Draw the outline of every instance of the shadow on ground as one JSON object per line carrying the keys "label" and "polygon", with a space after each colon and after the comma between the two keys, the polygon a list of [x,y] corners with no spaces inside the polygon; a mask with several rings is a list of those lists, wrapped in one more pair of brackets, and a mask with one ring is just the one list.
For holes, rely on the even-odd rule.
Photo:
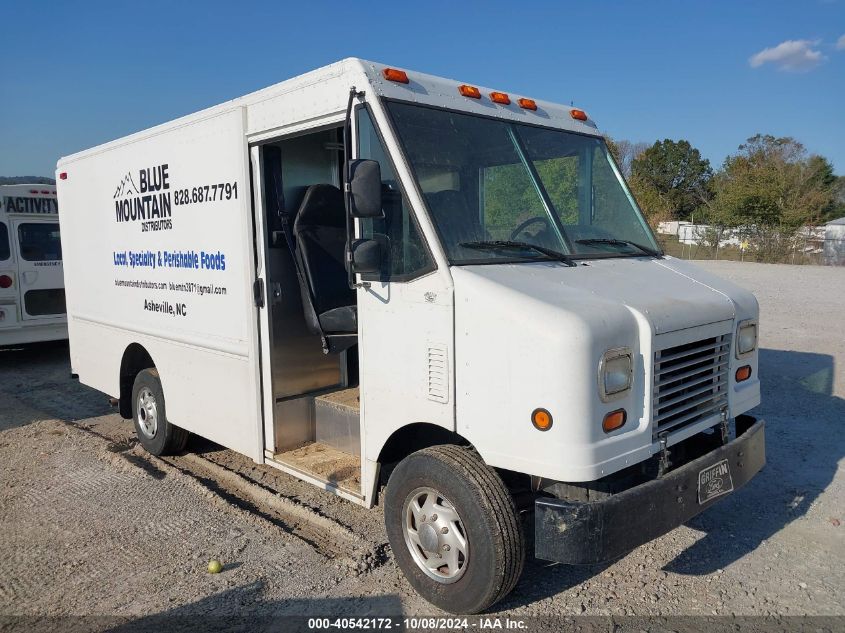
{"label": "shadow on ground", "polygon": [[834,479],[840,461],[845,455],[845,400],[832,394],[836,369],[833,357],[822,354],[766,349],[760,351],[760,373],[762,380],[762,405],[752,412],[766,420],[767,465],[762,472],[743,489],[689,522],[690,527],[705,532],[704,536],[674,559],[663,569],[680,574],[699,575],[712,573],[741,558],[808,511],[812,504]]}
{"label": "shadow on ground", "polygon": [[[11,630],[25,630],[36,633],[57,631],[90,633],[95,631],[106,633],[216,632],[218,631],[251,633],[332,630],[328,624],[315,624],[314,618],[343,619],[392,618],[392,630],[405,630],[402,621],[403,613],[400,598],[395,595],[370,596],[343,598],[307,598],[264,601],[265,582],[258,581],[245,585],[232,588],[179,607],[140,617],[84,616],[67,616],[52,618],[0,618],[0,623],[9,626]],[[336,628],[343,629],[354,628],[350,625]],[[372,625],[366,628],[385,628]]]}
{"label": "shadow on ground", "polygon": [[265,584],[262,580],[247,585],[236,587],[189,604],[156,614],[128,621],[108,629],[109,633],[150,633],[164,631],[242,631],[246,632],[279,631],[312,631],[323,627],[309,626],[309,618],[355,618],[396,616],[399,620],[403,614],[401,602],[396,595],[368,596],[357,598],[301,598],[265,602],[263,598]]}
{"label": "shadow on ground", "polygon": [[[834,395],[836,366],[830,355],[768,349],[759,352],[763,404],[751,413],[766,419],[767,464],[763,471],[744,487],[687,524],[705,535],[664,567],[665,571],[687,575],[711,574],[755,550],[763,542],[803,515],[833,480],[845,451],[845,399]],[[0,353],[0,430],[51,418],[68,421],[112,413],[105,396],[70,379],[66,345],[53,344]],[[523,577],[513,593],[497,608],[506,609],[524,605],[557,594],[586,581],[607,568],[610,564],[579,567],[550,565],[529,555]],[[262,605],[262,609],[286,613],[313,607],[313,613],[349,612],[349,605],[360,610],[369,599],[381,614],[400,610],[399,600],[386,604],[379,603],[391,597],[347,600],[282,601],[275,605]],[[250,585],[226,592],[226,604],[248,604],[263,588]],[[192,608],[198,613],[213,613],[213,597],[207,605],[199,602],[176,611],[176,616]],[[201,453],[224,449],[211,443],[197,439],[191,449]],[[8,408],[10,400],[17,400],[27,406]]]}
{"label": "shadow on ground", "polygon": [[[811,505],[835,478],[839,462],[845,455],[845,400],[832,394],[836,370],[834,359],[830,355],[766,349],[760,351],[760,374],[762,378],[762,405],[750,413],[766,420],[767,466],[743,488],[689,522],[689,527],[704,532],[704,536],[663,567],[664,571],[687,575],[705,575],[713,573],[753,551],[764,541],[807,512]],[[581,566],[555,565],[532,558],[530,547],[525,571],[514,592],[495,608],[502,611],[556,595],[586,581],[602,572],[612,564]]]}
{"label": "shadow on ground", "polygon": [[115,411],[109,406],[107,397],[102,393],[82,385],[71,376],[67,342],[63,341],[0,349],[0,430],[13,428],[44,420],[53,419],[68,422],[109,414]]}

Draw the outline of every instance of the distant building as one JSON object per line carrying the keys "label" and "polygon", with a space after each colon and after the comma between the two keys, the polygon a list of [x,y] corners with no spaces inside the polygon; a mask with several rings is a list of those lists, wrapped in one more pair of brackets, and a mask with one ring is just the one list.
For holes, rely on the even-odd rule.
{"label": "distant building", "polygon": [[824,265],[836,265],[841,266],[845,265],[845,217],[844,217],[825,223],[825,232],[823,252]]}

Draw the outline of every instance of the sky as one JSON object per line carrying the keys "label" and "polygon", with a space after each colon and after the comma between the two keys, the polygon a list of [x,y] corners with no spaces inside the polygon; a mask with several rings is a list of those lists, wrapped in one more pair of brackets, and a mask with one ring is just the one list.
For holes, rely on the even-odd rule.
{"label": "sky", "polygon": [[362,2],[142,1],[43,2],[0,0],[3,27],[0,54],[0,175],[53,175],[57,158],[242,95],[351,55],[531,97],[581,106],[611,137],[651,143],[660,138],[687,139],[716,167],[747,138],[757,133],[796,137],[812,152],[828,157],[838,174],[845,175],[845,0],[650,2],[528,2],[470,1]]}

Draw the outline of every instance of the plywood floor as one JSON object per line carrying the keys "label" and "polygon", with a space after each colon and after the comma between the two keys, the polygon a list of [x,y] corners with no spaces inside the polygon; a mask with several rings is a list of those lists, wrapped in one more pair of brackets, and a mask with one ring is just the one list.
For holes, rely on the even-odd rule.
{"label": "plywood floor", "polygon": [[360,494],[361,488],[361,465],[360,458],[338,450],[328,445],[317,442],[311,442],[301,447],[285,452],[274,455],[274,460],[302,471],[310,475],[327,481],[345,490]]}
{"label": "plywood floor", "polygon": [[347,408],[359,412],[360,410],[360,397],[358,387],[344,389],[319,396],[314,400],[332,405],[339,408]]}

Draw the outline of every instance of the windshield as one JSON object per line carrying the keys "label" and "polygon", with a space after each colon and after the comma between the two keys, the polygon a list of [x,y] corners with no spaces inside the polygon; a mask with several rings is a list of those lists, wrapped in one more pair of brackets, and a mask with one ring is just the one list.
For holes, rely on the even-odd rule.
{"label": "windshield", "polygon": [[614,165],[603,139],[399,102],[387,102],[401,142],[451,263],[458,264],[550,258],[528,244],[580,258],[639,256],[661,252],[652,233]]}

